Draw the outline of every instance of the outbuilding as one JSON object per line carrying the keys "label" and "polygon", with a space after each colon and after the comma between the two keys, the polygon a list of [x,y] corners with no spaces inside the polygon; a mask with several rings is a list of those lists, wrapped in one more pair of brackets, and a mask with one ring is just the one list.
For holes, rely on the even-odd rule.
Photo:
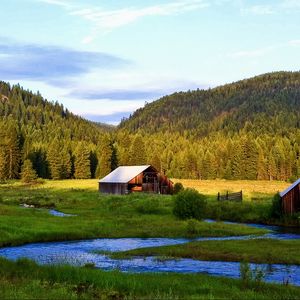
{"label": "outbuilding", "polygon": [[127,194],[133,192],[143,192],[163,194],[171,194],[173,191],[173,185],[172,181],[165,176],[159,173],[153,166],[149,165],[144,165],[140,166],[121,166],[116,169],[106,176],[99,181],[99,191],[103,193],[110,194]]}
{"label": "outbuilding", "polygon": [[286,214],[292,214],[300,211],[300,179],[296,181],[290,186],[287,189],[280,193],[281,200],[283,212]]}

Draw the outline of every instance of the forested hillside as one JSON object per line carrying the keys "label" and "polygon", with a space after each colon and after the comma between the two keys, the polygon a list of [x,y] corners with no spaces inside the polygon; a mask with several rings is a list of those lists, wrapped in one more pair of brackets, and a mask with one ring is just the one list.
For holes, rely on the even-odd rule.
{"label": "forested hillside", "polygon": [[267,74],[208,90],[200,90],[176,93],[149,104],[142,108],[137,110],[129,119],[122,122],[120,127],[125,128],[133,132],[142,130],[147,133],[164,132],[176,132],[185,133],[189,136],[196,137],[205,137],[216,132],[220,132],[224,135],[231,135],[242,130],[258,135],[266,133],[273,134],[284,133],[292,128],[300,128],[300,72],[280,72]]}
{"label": "forested hillside", "polygon": [[[108,147],[111,151],[112,146],[110,136],[107,132],[110,128],[102,125],[93,123],[74,115],[57,102],[53,103],[43,99],[39,93],[35,94],[22,88],[17,85],[12,87],[8,84],[4,82],[0,82],[0,180],[8,179],[19,178],[22,165],[26,159],[30,159],[38,176],[44,178],[62,179],[67,178],[87,178],[99,176],[101,172],[99,164],[101,157],[102,148]],[[102,173],[108,171],[103,169]]]}
{"label": "forested hillside", "polygon": [[19,178],[24,161],[30,161],[39,177],[56,179],[102,177],[119,165],[151,164],[171,177],[201,179],[223,178],[228,179],[244,179],[289,180],[300,176],[300,72],[281,72],[263,75],[209,90],[199,90],[167,96],[136,111],[131,118],[122,122],[116,130],[102,125],[90,122],[72,114],[59,104],[46,101],[41,95],[24,90],[19,86],[10,87],[8,83],[0,82],[0,179]]}
{"label": "forested hillside", "polygon": [[300,72],[279,72],[267,74],[208,90],[204,90],[176,93],[149,104],[135,112],[132,117],[122,122],[120,128],[130,132],[141,134],[146,145],[149,158],[173,177],[212,179],[216,178],[237,179],[273,179],[284,180],[300,177],[299,147],[300,143]]}

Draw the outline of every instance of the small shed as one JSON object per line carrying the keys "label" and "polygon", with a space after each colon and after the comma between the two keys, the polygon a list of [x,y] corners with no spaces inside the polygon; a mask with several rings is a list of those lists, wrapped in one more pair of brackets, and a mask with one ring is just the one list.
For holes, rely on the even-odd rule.
{"label": "small shed", "polygon": [[280,193],[281,200],[283,212],[286,214],[292,214],[300,211],[300,179],[296,181],[290,186],[287,189]]}
{"label": "small shed", "polygon": [[133,192],[143,192],[163,194],[171,194],[173,191],[173,185],[172,181],[168,179],[165,175],[160,174],[153,166],[149,165],[143,165],[141,166],[121,166],[116,169],[106,176],[99,181],[99,191],[103,193],[110,194],[127,194]]}

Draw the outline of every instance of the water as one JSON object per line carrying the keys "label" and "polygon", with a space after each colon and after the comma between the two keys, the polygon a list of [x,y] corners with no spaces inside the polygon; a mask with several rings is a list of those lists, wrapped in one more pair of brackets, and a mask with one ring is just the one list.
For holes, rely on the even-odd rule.
{"label": "water", "polygon": [[67,214],[53,209],[49,209],[48,212],[50,214],[54,216],[61,217],[70,217],[75,216],[77,215],[71,214]]}
{"label": "water", "polygon": [[[77,216],[74,214],[68,214],[58,211],[54,209],[47,209],[48,213],[51,215],[58,217],[68,217]],[[33,205],[23,204],[19,205],[24,208],[29,208],[39,210],[45,210],[45,208],[37,208]]]}
{"label": "water", "polygon": [[[82,266],[88,263],[93,263],[98,268],[105,270],[112,270],[116,269],[126,272],[139,272],[137,273],[151,272],[201,273],[218,276],[224,276],[234,278],[240,277],[240,264],[236,262],[208,261],[201,261],[190,259],[180,259],[160,260],[154,257],[137,257],[130,259],[115,260],[104,254],[98,254],[94,251],[116,252],[142,248],[147,247],[157,247],[161,246],[182,244],[195,240],[199,241],[218,240],[239,240],[263,238],[286,239],[300,239],[300,234],[294,233],[282,233],[279,227],[277,230],[262,236],[213,237],[207,238],[201,237],[192,240],[180,238],[146,238],[96,239],[91,240],[60,242],[36,243],[15,247],[9,247],[0,249],[0,255],[8,259],[15,260],[22,257],[30,258],[40,264],[69,264],[78,266]],[[250,264],[251,268],[262,268],[266,273],[265,281],[281,283],[287,280],[292,284],[300,286],[300,266],[294,265],[272,264],[273,265],[259,264]],[[258,225],[262,228],[267,228],[263,225]],[[257,224],[253,224],[250,226],[257,226]]]}

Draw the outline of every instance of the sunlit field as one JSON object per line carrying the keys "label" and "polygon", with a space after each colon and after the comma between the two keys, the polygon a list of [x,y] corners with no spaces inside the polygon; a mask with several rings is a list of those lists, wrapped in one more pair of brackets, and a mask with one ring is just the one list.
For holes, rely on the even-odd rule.
{"label": "sunlit field", "polygon": [[227,192],[238,192],[242,190],[245,197],[243,198],[246,200],[259,200],[266,197],[271,197],[279,191],[282,191],[288,187],[290,183],[279,181],[253,181],[241,180],[237,181],[219,180],[200,180],[178,179],[173,179],[173,183],[180,182],[183,184],[185,188],[194,188],[200,192],[200,193],[216,197],[219,192],[223,194]]}

